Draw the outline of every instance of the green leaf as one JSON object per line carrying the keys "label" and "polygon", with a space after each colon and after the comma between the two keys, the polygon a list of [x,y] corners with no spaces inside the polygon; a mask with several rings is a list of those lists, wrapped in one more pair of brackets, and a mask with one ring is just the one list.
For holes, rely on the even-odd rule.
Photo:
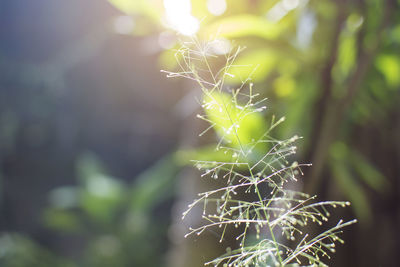
{"label": "green leaf", "polygon": [[[343,82],[353,70],[356,62],[356,39],[354,33],[347,30],[344,30],[341,34],[339,44],[338,54],[338,58],[332,71],[332,75],[337,82]],[[344,93],[346,93],[342,90],[342,87],[337,87],[335,93],[339,96]]]}
{"label": "green leaf", "polygon": [[273,83],[276,95],[281,98],[290,96],[294,91],[296,87],[296,83],[294,79],[291,76],[287,75],[283,75],[275,79],[274,83]]}
{"label": "green leaf", "polygon": [[339,49],[339,54],[338,59],[341,71],[343,73],[347,75],[353,68],[355,64],[356,52],[356,40],[354,35],[352,34],[344,35],[346,36],[342,36]]}
{"label": "green leaf", "polygon": [[269,40],[277,38],[282,32],[285,28],[283,24],[276,24],[269,21],[265,18],[261,16],[258,16],[246,14],[244,15],[240,15],[232,16],[224,18],[217,20],[206,27],[202,34],[207,39],[217,33],[222,37],[231,38],[236,38],[250,36],[254,36]]}
{"label": "green leaf", "polygon": [[158,58],[158,65],[163,69],[175,69],[178,65],[177,61],[175,57],[175,51],[171,49],[168,49],[161,52]]}
{"label": "green leaf", "polygon": [[387,54],[385,55],[381,55],[377,58],[376,63],[377,68],[379,69],[384,76],[386,81],[389,86],[394,87],[398,86],[400,83],[400,58],[394,55],[391,55]]}
{"label": "green leaf", "polygon": [[89,190],[82,190],[80,195],[81,199],[81,205],[83,210],[90,216],[92,220],[97,221],[103,223],[111,223],[114,218],[118,208],[123,202],[125,194],[123,192],[125,191],[119,191],[119,193],[113,190],[113,193],[108,195],[93,194],[93,192]]}
{"label": "green leaf", "polygon": [[53,208],[50,208],[45,210],[43,217],[45,225],[53,229],[68,232],[74,232],[78,231],[83,228],[80,219],[76,214],[71,211]]}
{"label": "green leaf", "polygon": [[[234,147],[239,148],[249,148],[260,138],[266,133],[267,129],[266,124],[261,114],[253,109],[248,107],[244,107],[239,105],[234,97],[226,93],[221,93],[215,91],[204,96],[205,110],[207,117],[214,126],[214,128],[218,135]],[[265,149],[265,147],[261,148],[258,149]]]}
{"label": "green leaf", "polygon": [[83,186],[79,192],[79,196],[81,199],[80,203],[83,209],[86,211],[89,216],[102,222],[108,222],[113,219],[114,214],[116,207],[122,203],[125,189],[121,181],[111,176],[107,175],[100,161],[93,154],[87,153],[78,158],[77,169],[78,175]]}
{"label": "green leaf", "polygon": [[276,53],[273,53],[272,51],[264,49],[259,49],[250,51],[239,56],[234,65],[229,68],[228,71],[232,76],[228,76],[226,79],[228,82],[236,84],[241,83],[248,78],[255,82],[260,82],[265,79],[274,67],[276,65],[277,59]]}
{"label": "green leaf", "polygon": [[184,150],[179,150],[175,155],[176,162],[181,165],[191,165],[193,160],[202,161],[208,161],[229,162],[232,158],[232,152],[224,151],[220,150],[216,150],[215,146],[214,145],[212,146],[207,146],[196,149]]}
{"label": "green leaf", "polygon": [[178,171],[178,167],[175,163],[173,157],[169,156],[161,160],[137,177],[134,184],[132,186],[132,191],[131,193],[132,197],[130,201],[134,211],[147,212],[157,204],[161,202],[174,193],[175,183],[175,179]]}

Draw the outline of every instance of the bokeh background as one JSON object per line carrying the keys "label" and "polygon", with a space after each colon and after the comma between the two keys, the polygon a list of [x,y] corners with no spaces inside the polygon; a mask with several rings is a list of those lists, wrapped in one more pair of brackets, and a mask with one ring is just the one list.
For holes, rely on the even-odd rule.
{"label": "bokeh background", "polygon": [[344,233],[345,245],[339,246],[330,266],[398,266],[400,245],[400,1],[396,0],[134,0],[35,0],[0,0],[0,266],[9,267],[41,266],[160,266],[187,267],[200,266],[216,252],[211,249],[219,239],[207,236],[206,240],[184,240],[185,226],[180,223],[180,209],[196,195],[198,176],[186,167],[189,157],[207,156],[207,151],[193,149],[203,142],[196,136],[204,126],[194,120],[200,90],[187,80],[167,79],[160,69],[176,70],[174,51],[182,40],[195,33],[200,42],[215,38],[220,45],[214,50],[222,55],[233,46],[247,46],[236,62],[246,67],[236,69],[230,82],[232,86],[248,76],[257,67],[251,78],[258,93],[268,99],[267,122],[273,114],[287,119],[275,133],[277,138],[286,138],[296,134],[302,136],[297,161],[313,163],[301,182],[304,191],[318,195],[320,199],[350,200],[353,206],[334,215],[338,218],[357,218],[360,222]]}

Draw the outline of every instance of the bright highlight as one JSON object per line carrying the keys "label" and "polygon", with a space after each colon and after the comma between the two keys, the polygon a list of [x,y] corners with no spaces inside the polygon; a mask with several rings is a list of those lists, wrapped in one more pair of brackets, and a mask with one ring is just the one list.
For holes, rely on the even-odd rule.
{"label": "bright highlight", "polygon": [[164,0],[164,5],[166,12],[166,17],[168,25],[172,28],[184,35],[190,36],[195,34],[199,29],[200,24],[198,19],[191,15],[191,4],[190,0]]}
{"label": "bright highlight", "polygon": [[207,3],[207,7],[209,12],[214,15],[216,16],[220,16],[221,15],[226,11],[227,7],[226,1],[224,0],[208,0]]}

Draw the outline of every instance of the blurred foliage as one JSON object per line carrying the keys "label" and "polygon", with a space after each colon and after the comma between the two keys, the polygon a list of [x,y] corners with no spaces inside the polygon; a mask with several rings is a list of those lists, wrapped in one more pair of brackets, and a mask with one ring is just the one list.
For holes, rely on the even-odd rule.
{"label": "blurred foliage", "polygon": [[11,267],[41,266],[69,267],[73,267],[77,266],[70,261],[64,260],[60,257],[54,254],[25,237],[19,234],[8,234],[10,233],[0,235],[0,266]]}
{"label": "blurred foliage", "polygon": [[22,236],[7,234],[0,237],[0,262],[3,267],[32,266],[156,266],[165,265],[165,259],[162,255],[166,254],[168,220],[158,220],[159,216],[169,217],[158,209],[170,205],[175,189],[175,179],[178,169],[170,157],[166,157],[158,162],[148,170],[139,175],[132,185],[125,184],[120,180],[107,174],[99,160],[92,154],[85,154],[77,161],[77,171],[80,183],[75,186],[65,186],[54,189],[49,193],[50,206],[43,212],[43,224],[55,233],[71,236],[83,236],[83,243],[79,246],[84,249],[76,252],[75,265],[52,252],[46,250],[34,242]]}
{"label": "blurred foliage", "polygon": [[[59,188],[51,192],[52,206],[46,211],[44,219],[46,224],[53,229],[61,231],[84,233],[87,237],[85,254],[82,254],[84,266],[158,266],[163,264],[163,257],[156,257],[152,255],[162,255],[165,251],[165,242],[159,242],[166,236],[168,221],[161,221],[156,218],[161,214],[154,214],[154,210],[162,203],[171,198],[174,193],[174,182],[177,172],[177,168],[170,158],[165,158],[137,177],[132,185],[126,185],[119,180],[106,174],[98,160],[89,154],[84,156],[78,161],[77,169],[81,183],[75,187]],[[136,251],[130,254],[129,251]]]}
{"label": "blurred foliage", "polygon": [[[396,116],[400,99],[400,59],[398,55],[400,48],[400,2],[395,0],[344,1],[318,0],[275,0],[271,1],[223,0],[209,1],[191,0],[191,14],[200,20],[200,26],[196,36],[201,42],[208,43],[212,53],[228,53],[229,45],[247,47],[237,58],[237,65],[230,68],[230,75],[225,81],[230,88],[235,88],[250,76],[256,92],[269,99],[267,103],[270,113],[286,117],[285,123],[275,133],[278,139],[297,134],[304,137],[300,150],[300,161],[313,162],[313,167],[306,171],[304,183],[306,192],[316,193],[323,198],[329,198],[326,193],[350,200],[356,215],[364,227],[375,224],[381,219],[374,214],[382,213],[387,200],[395,198],[393,186],[396,182],[396,152],[398,129],[389,125],[396,125]],[[187,37],[174,34],[174,27],[169,27],[163,17],[161,24],[167,27],[159,36],[169,35],[168,47],[161,44],[160,61],[162,68],[176,68],[174,50]],[[180,151],[177,155],[185,163],[188,158],[199,159],[221,159],[225,156],[207,146],[197,150]],[[254,129],[252,123],[243,122],[239,127]],[[222,132],[227,129],[216,129],[218,135],[228,137]],[[267,124],[257,117],[257,124],[261,126]],[[221,63],[213,62],[216,71],[221,67]],[[153,20],[153,24],[159,25],[160,20]],[[207,114],[213,116],[218,120],[218,114]],[[224,45],[216,46],[217,42]]]}
{"label": "blurred foliage", "polygon": [[[311,173],[310,183],[315,184],[308,187],[315,191],[321,182],[323,168],[329,168],[338,186],[348,199],[353,200],[355,212],[360,215],[361,223],[370,221],[370,211],[365,190],[368,187],[380,193],[384,193],[388,187],[387,179],[372,162],[365,160],[358,148],[352,145],[352,133],[355,129],[355,125],[369,125],[383,119],[398,103],[400,61],[398,54],[400,43],[398,38],[399,26],[395,19],[399,16],[398,2],[373,0],[362,2],[345,3],[326,0],[312,1],[299,0],[265,1],[213,1],[217,3],[225,2],[227,9],[214,16],[209,5],[212,1],[198,1],[192,0],[192,13],[202,19],[200,29],[197,35],[201,40],[227,39],[235,45],[246,46],[246,50],[238,56],[237,63],[229,72],[233,75],[225,80],[233,85],[238,84],[250,76],[261,94],[270,98],[271,112],[288,117],[279,131],[280,138],[298,133],[306,138],[302,148],[303,156],[317,165],[315,174]],[[262,128],[264,124],[260,118],[241,124],[242,129],[253,128],[255,123]],[[174,55],[169,50],[161,53],[162,62],[174,62]],[[212,150],[208,156],[203,148],[197,156],[207,158],[219,158]],[[334,109],[342,109],[344,114],[334,114]],[[118,7],[129,13],[128,9],[120,5]],[[226,129],[216,129],[219,135]],[[155,19],[154,24],[160,23]]]}

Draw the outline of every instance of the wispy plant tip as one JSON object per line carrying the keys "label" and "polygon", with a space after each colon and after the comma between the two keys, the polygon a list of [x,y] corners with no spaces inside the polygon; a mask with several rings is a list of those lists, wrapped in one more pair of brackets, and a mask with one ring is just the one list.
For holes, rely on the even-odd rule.
{"label": "wispy plant tip", "polygon": [[[226,84],[226,78],[232,76],[231,71],[235,67],[234,62],[242,49],[238,48],[222,56],[213,54],[207,45],[194,40],[190,42],[185,42],[180,49],[175,52],[181,71],[177,72],[162,71],[169,77],[182,77],[195,81],[200,87],[203,93],[202,107],[205,113],[197,116],[211,125],[200,134],[201,136],[213,128],[219,137],[215,150],[224,155],[218,160],[197,160],[193,163],[202,173],[202,177],[206,176],[218,181],[219,187],[202,193],[191,203],[183,214],[184,219],[195,206],[203,206],[202,218],[204,222],[200,227],[190,228],[187,235],[200,234],[207,230],[219,231],[219,241],[223,242],[226,234],[232,228],[240,228],[240,233],[235,237],[238,243],[236,249],[227,249],[227,253],[205,264],[216,266],[285,266],[289,264],[327,266],[324,261],[329,258],[329,254],[335,252],[335,242],[344,242],[339,236],[342,228],[356,222],[356,220],[346,222],[340,221],[333,227],[313,237],[303,232],[306,225],[310,223],[322,224],[327,221],[330,215],[329,208],[349,206],[350,202],[333,201],[315,202],[315,196],[310,196],[304,193],[287,189],[287,183],[294,182],[303,174],[301,167],[312,165],[294,162],[290,162],[288,158],[296,152],[295,142],[300,138],[296,136],[283,140],[277,140],[271,136],[272,130],[284,121],[284,117],[276,121],[274,117],[266,128],[263,115],[266,108],[264,99],[259,99],[259,95],[254,92],[250,76],[236,88],[229,88]],[[224,63],[220,69],[213,70],[211,61],[220,62],[221,56]]]}

